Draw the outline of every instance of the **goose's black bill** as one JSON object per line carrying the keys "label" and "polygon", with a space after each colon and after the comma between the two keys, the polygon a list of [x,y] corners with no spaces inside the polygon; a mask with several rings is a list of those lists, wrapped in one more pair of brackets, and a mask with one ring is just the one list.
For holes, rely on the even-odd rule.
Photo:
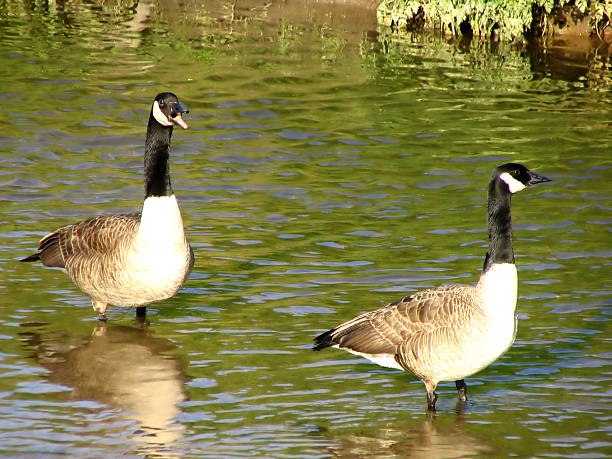
{"label": "goose's black bill", "polygon": [[541,183],[545,182],[549,182],[552,180],[542,175],[529,171],[530,178],[528,184],[528,186],[530,186]]}
{"label": "goose's black bill", "polygon": [[180,102],[178,102],[174,104],[173,103],[170,114],[170,118],[174,124],[184,129],[188,129],[188,124],[183,120],[182,115],[190,112],[185,105]]}
{"label": "goose's black bill", "polygon": [[185,114],[189,113],[189,111],[186,106],[183,103],[179,102],[175,104],[174,104],[172,108],[172,115],[174,116],[178,113]]}

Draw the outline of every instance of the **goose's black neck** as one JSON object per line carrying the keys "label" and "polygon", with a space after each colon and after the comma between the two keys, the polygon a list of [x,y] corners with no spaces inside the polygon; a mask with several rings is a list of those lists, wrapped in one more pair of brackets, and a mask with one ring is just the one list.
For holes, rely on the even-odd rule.
{"label": "goose's black neck", "polygon": [[170,179],[169,170],[169,149],[173,126],[163,126],[155,120],[151,113],[149,120],[145,145],[144,167],[145,175],[145,198],[152,196],[171,196],[173,192]]}
{"label": "goose's black neck", "polygon": [[489,247],[483,268],[483,272],[488,270],[492,265],[502,263],[514,263],[513,240],[511,221],[511,194],[508,189],[508,186],[497,177],[494,177],[489,184],[488,195],[488,219]]}

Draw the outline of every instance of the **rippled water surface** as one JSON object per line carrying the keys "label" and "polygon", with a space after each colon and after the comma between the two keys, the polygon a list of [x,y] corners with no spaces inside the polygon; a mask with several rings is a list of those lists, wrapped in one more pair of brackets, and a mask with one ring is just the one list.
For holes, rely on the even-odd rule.
{"label": "rippled water surface", "polygon": [[[211,457],[418,457],[515,456],[598,458],[612,452],[611,347],[612,100],[608,62],[575,64],[579,77],[565,80],[535,67],[530,57],[510,48],[464,47],[429,37],[343,32],[327,25],[306,26],[254,16],[246,20],[221,1],[210,8],[188,5],[178,10],[166,3],[143,2],[135,10],[113,6],[33,7],[10,3],[0,15],[0,121],[0,452],[25,455]],[[516,260],[519,268],[519,327],[515,345],[496,363],[467,380],[471,399],[463,412],[457,412],[454,383],[440,384],[437,415],[426,417],[424,385],[412,377],[336,350],[311,352],[312,337],[363,311],[377,308],[410,292],[447,282],[475,282],[486,250],[486,186],[492,167],[509,160],[521,162],[554,180],[513,197]],[[192,276],[176,297],[149,307],[148,328],[137,327],[133,311],[111,308],[106,326],[98,323],[88,300],[61,271],[19,262],[47,232],[90,215],[132,211],[141,206],[143,142],[149,106],[157,91],[171,89],[189,106],[189,131],[175,131],[170,169],[196,259]]]}

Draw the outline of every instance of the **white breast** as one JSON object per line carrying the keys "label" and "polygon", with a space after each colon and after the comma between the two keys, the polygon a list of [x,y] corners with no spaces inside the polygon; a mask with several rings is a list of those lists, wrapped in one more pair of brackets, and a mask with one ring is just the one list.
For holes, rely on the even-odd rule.
{"label": "white breast", "polygon": [[186,239],[181,215],[176,196],[148,197],[144,202],[141,221],[132,255],[132,274],[135,285],[145,285],[153,302],[173,295],[183,283],[189,271],[190,249]]}
{"label": "white breast", "polygon": [[182,219],[178,203],[174,194],[170,196],[157,196],[149,197],[144,201],[141,220],[138,235],[139,244],[152,248],[157,247],[159,248],[168,247],[168,244],[177,244],[182,245],[185,239]]}
{"label": "white breast", "polygon": [[515,313],[517,298],[517,276],[516,265],[509,263],[492,265],[487,271],[482,274],[476,287],[482,299],[482,306],[485,312],[486,319],[482,324],[481,328],[483,337],[481,351],[481,362],[476,363],[483,368],[493,362],[511,346],[514,341],[516,333],[516,317]]}
{"label": "white breast", "polygon": [[493,264],[487,271],[482,273],[476,288],[483,301],[483,305],[488,313],[493,317],[497,315],[501,315],[505,317],[509,314],[514,314],[517,298],[517,286],[518,280],[516,266],[512,263]]}

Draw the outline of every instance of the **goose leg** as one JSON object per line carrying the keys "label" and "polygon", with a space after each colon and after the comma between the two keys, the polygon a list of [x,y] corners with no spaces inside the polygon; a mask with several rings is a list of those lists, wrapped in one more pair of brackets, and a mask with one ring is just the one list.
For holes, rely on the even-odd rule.
{"label": "goose leg", "polygon": [[455,384],[458,392],[458,396],[460,401],[463,402],[467,401],[467,385],[466,385],[464,380],[463,379],[455,381]]}
{"label": "goose leg", "polygon": [[98,315],[98,320],[101,321],[106,321],[107,319],[105,313],[108,304],[100,301],[94,300],[92,298],[92,306],[94,310]]}
{"label": "goose leg", "polygon": [[435,392],[429,392],[427,393],[427,397],[428,411],[436,411],[435,405],[438,398],[438,396]]}
{"label": "goose leg", "polygon": [[438,396],[435,391],[437,384],[431,381],[424,381],[426,387],[427,393],[427,402],[428,408],[427,406],[428,411],[434,411],[436,410],[435,406]]}
{"label": "goose leg", "polygon": [[142,322],[144,322],[146,318],[146,306],[142,306],[140,307],[136,307],[136,317],[137,321]]}

